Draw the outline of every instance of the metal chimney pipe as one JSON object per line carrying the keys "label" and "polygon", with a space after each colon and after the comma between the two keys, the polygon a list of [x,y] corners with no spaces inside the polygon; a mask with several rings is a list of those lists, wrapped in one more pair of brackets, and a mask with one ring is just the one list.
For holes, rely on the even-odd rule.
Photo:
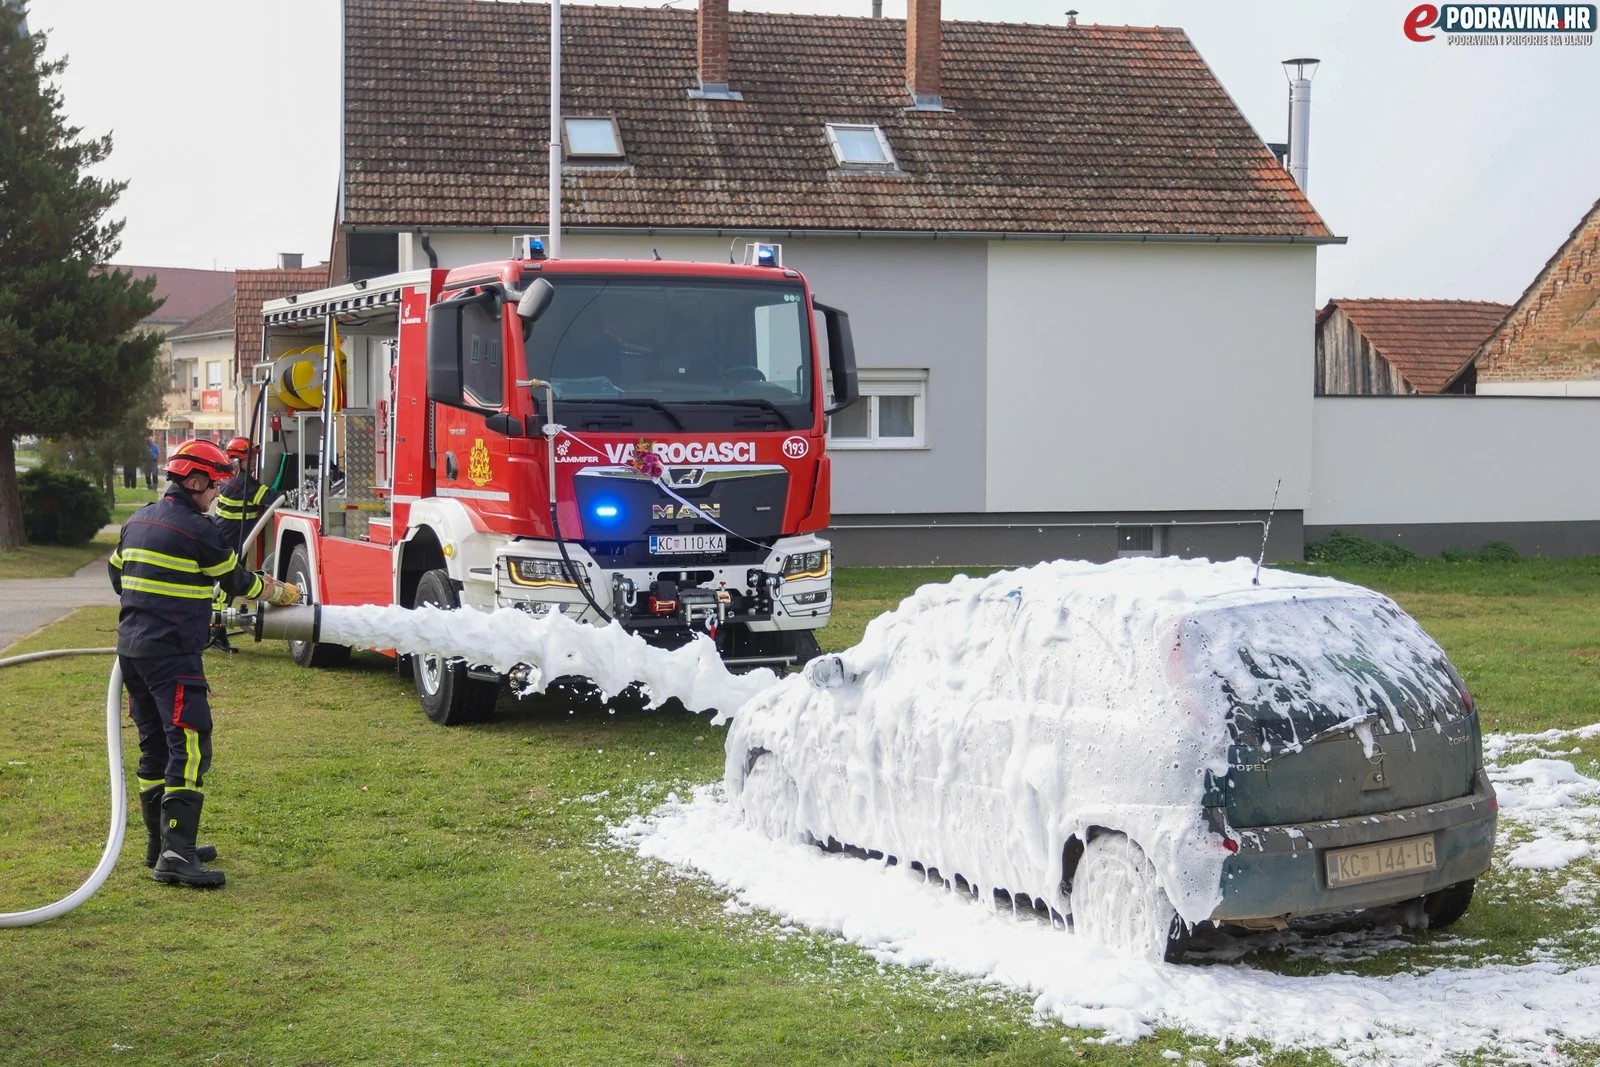
{"label": "metal chimney pipe", "polygon": [[1311,81],[1320,61],[1313,58],[1294,58],[1282,62],[1290,86],[1287,167],[1291,176],[1303,192],[1308,189],[1310,103]]}
{"label": "metal chimney pipe", "polygon": [[561,253],[562,163],[561,86],[561,0],[551,0],[550,57],[550,140],[548,146],[548,214],[549,232],[547,254],[548,259],[559,259]]}

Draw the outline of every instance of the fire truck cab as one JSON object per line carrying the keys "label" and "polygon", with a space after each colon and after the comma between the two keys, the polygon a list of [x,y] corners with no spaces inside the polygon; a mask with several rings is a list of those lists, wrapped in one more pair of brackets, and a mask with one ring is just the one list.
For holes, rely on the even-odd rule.
{"label": "fire truck cab", "polygon": [[[261,480],[284,495],[267,543],[274,573],[302,585],[316,603],[519,609],[601,625],[615,622],[657,644],[676,645],[705,634],[730,664],[800,665],[817,652],[815,629],[827,623],[832,607],[832,559],[828,540],[830,471],[825,448],[826,417],[859,398],[848,315],[818,302],[775,245],[753,245],[743,264],[542,258],[539,240],[526,237],[510,260],[375,278],[270,302],[263,310],[263,355],[256,371]],[[425,713],[444,724],[482,718],[493,709],[503,678],[472,663],[408,656]],[[346,648],[300,641],[289,651],[305,667],[347,658]]]}

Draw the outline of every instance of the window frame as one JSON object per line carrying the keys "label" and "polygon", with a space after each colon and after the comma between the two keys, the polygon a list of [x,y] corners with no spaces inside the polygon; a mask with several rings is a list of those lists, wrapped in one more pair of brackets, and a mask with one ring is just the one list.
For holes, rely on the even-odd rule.
{"label": "window frame", "polygon": [[[928,369],[902,368],[866,368],[858,370],[859,400],[868,404],[868,437],[836,437],[834,431],[834,417],[827,418],[826,442],[829,450],[918,450],[927,448],[927,397],[929,374]],[[881,420],[879,398],[911,395],[913,399],[912,419],[914,434],[910,437],[880,437]],[[827,382],[828,395],[832,395],[831,376]]]}
{"label": "window frame", "polygon": [[[600,115],[575,115],[562,117],[562,153],[564,162],[582,163],[594,161],[611,162],[621,162],[626,160],[626,148],[620,132],[620,128],[615,117]],[[572,147],[570,132],[570,124],[575,122],[600,122],[609,123],[613,141],[617,147],[615,152],[575,152]]]}
{"label": "window frame", "polygon": [[[1156,524],[1119,523],[1115,526],[1116,550],[1116,558],[1131,558],[1160,557],[1164,555],[1163,535],[1164,527]],[[1149,533],[1151,546],[1148,550],[1140,549],[1125,549],[1123,535],[1124,531],[1143,531]]]}
{"label": "window frame", "polygon": [[[895,154],[886,134],[879,125],[866,123],[838,123],[830,122],[824,124],[827,138],[838,166],[842,168],[870,170],[899,170]],[[869,130],[875,134],[883,159],[877,160],[847,159],[838,134],[841,130],[864,131]]]}

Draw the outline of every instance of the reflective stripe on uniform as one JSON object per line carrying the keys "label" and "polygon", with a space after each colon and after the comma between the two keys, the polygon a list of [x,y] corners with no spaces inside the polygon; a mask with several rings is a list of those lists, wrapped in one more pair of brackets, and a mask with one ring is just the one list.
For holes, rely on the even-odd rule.
{"label": "reflective stripe on uniform", "polygon": [[122,561],[147,564],[182,573],[195,574],[201,572],[198,563],[193,560],[141,548],[127,548],[119,552]]}
{"label": "reflective stripe on uniform", "polygon": [[228,556],[224,561],[213,566],[202,568],[199,572],[207,576],[218,577],[231,572],[239,563],[237,552],[230,552]]}
{"label": "reflective stripe on uniform", "polygon": [[200,586],[166,582],[125,574],[122,579],[123,589],[163,596],[168,596],[185,599],[211,600],[213,595],[211,586]]}

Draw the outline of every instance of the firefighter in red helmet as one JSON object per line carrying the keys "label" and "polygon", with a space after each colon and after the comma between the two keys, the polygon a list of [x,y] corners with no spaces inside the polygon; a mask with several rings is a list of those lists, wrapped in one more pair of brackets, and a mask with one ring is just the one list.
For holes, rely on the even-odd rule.
{"label": "firefighter in red helmet", "polygon": [[127,522],[108,564],[111,582],[121,598],[117,650],[142,753],[136,771],[142,809],[149,837],[146,859],[157,882],[209,887],[224,884],[223,872],[202,866],[216,851],[196,844],[203,801],[202,782],[211,760],[211,717],[201,653],[208,641],[214,582],[234,596],[286,605],[300,601],[297,587],[247,570],[205,513],[233,468],[223,450],[207,440],[189,440],[174,451],[165,469],[170,484],[163,498],[137,511]]}
{"label": "firefighter in red helmet", "polygon": [[[243,543],[275,496],[254,475],[252,462],[259,451],[246,436],[236,436],[227,443],[225,450],[233,465],[233,474],[225,480],[217,494],[213,519],[223,536],[225,544],[236,552],[247,566],[260,557],[254,545],[248,552]],[[218,622],[211,626],[209,646],[228,652],[233,651],[225,626]],[[227,608],[231,600],[226,591],[218,589],[215,605],[219,611]]]}

